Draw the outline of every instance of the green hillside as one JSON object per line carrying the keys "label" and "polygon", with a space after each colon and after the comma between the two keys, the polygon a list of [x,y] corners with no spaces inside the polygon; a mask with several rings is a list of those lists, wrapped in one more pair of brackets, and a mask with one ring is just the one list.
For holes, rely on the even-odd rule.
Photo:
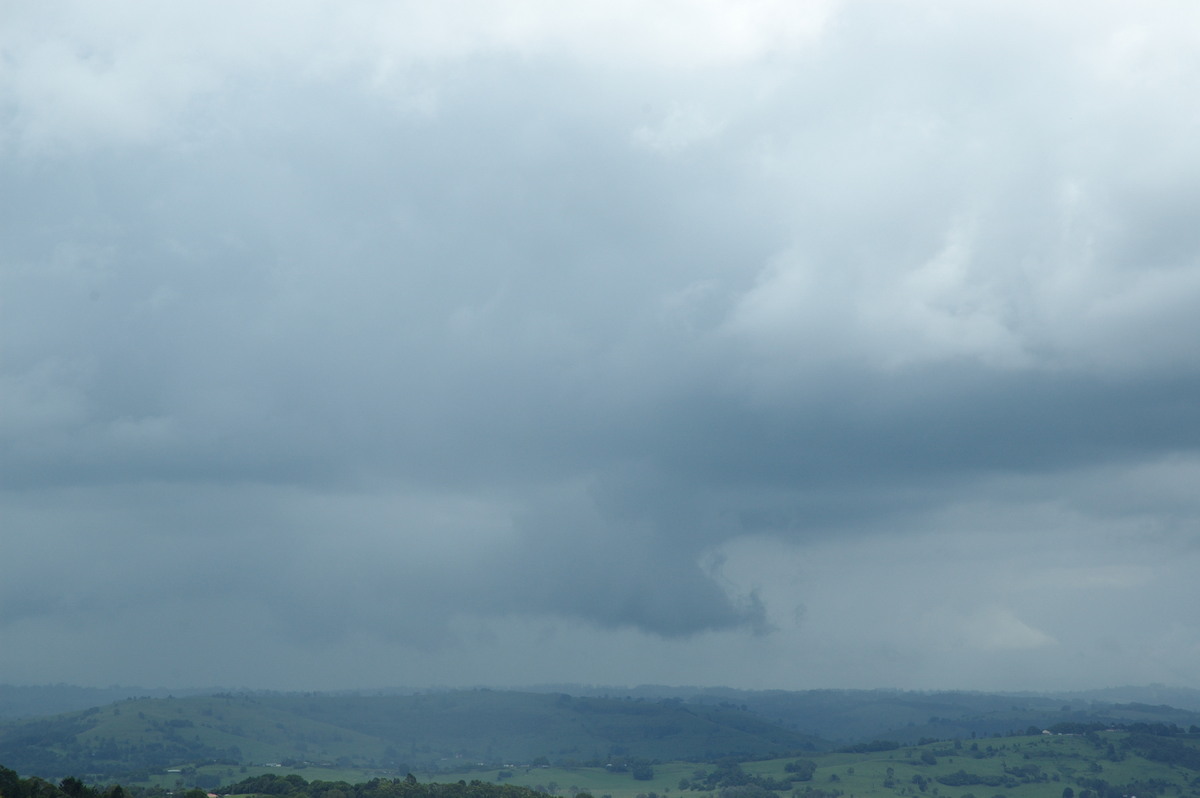
{"label": "green hillside", "polygon": [[[665,763],[653,765],[653,777],[645,782],[602,768],[514,769],[503,780],[531,788],[557,788],[557,795],[570,795],[572,788],[611,798],[866,798],[1165,798],[1169,796],[1200,796],[1200,734],[1154,734],[1144,731],[1105,731],[1076,735],[1038,735],[941,742],[882,751],[830,752],[771,760],[736,763]],[[439,774],[438,778],[480,778],[479,771]]]}
{"label": "green hillside", "polygon": [[[1173,723],[1184,728],[1200,724],[1196,691],[1145,688],[1079,693],[1039,694],[1001,694],[976,692],[873,690],[746,691],[727,688],[670,688],[649,686],[628,691],[633,697],[676,697],[690,704],[736,706],[779,725],[839,743],[886,739],[912,744],[925,739],[947,739],[1005,735],[1034,726],[1039,730],[1066,723],[1113,725],[1138,722]],[[1144,700],[1113,701],[1117,695],[1163,701],[1170,697],[1180,702],[1169,706]]]}
{"label": "green hillside", "polygon": [[403,773],[414,768],[435,769],[454,762],[520,763],[543,757],[557,761],[599,762],[615,756],[655,759],[706,759],[724,756],[757,757],[818,747],[813,737],[778,727],[746,711],[713,706],[691,706],[675,700],[647,701],[477,690],[406,696],[244,695],[126,700],[103,708],[11,723],[0,728],[0,759],[27,773],[50,777],[72,774],[100,777],[142,776],[176,766],[210,762],[225,765],[302,764]]}
{"label": "green hillside", "polygon": [[[223,794],[273,796],[283,798],[520,798],[546,796],[614,798],[1169,798],[1200,798],[1200,735],[1161,725],[1144,725],[1121,731],[1091,731],[1081,734],[1046,734],[937,742],[916,746],[857,745],[848,750],[739,762],[727,757],[711,762],[648,761],[617,758],[601,766],[528,764],[486,767],[473,764],[450,770],[395,777],[303,766],[236,767],[224,764],[200,764],[138,781],[124,780],[125,790],[83,788],[83,783],[67,778],[60,789],[33,777],[18,785],[13,772],[0,767],[0,794],[7,798],[160,798],[197,786]],[[419,782],[432,783],[430,791],[416,788]]]}
{"label": "green hillside", "polygon": [[[94,781],[120,781],[169,789],[194,786],[210,789],[241,778],[292,773],[319,780],[340,781],[454,773],[464,780],[502,778],[527,786],[582,785],[582,773],[598,795],[679,791],[683,782],[710,792],[745,785],[695,775],[703,763],[740,761],[748,772],[799,757],[814,759],[827,776],[798,785],[780,769],[768,788],[826,792],[859,797],[877,780],[871,762],[886,762],[898,772],[910,766],[918,768],[888,789],[953,798],[993,798],[1019,786],[1039,798],[1064,798],[1034,785],[1077,781],[1079,774],[1108,772],[1145,759],[1156,773],[1165,765],[1189,770],[1199,729],[1197,713],[1161,706],[1076,700],[1072,705],[1051,703],[1049,698],[954,693],[924,694],[878,691],[712,694],[691,697],[586,696],[479,689],[410,695],[246,694],[130,699],[94,709],[0,724],[0,761],[23,773],[53,779],[74,775]],[[1024,761],[1053,754],[1055,771],[1042,766],[1043,780],[1031,780],[1012,770],[1017,750]],[[807,731],[828,728],[837,742],[827,743]],[[1192,790],[1191,782],[1159,776],[1153,777]],[[1120,784],[1144,780],[1140,775],[1121,774]],[[1015,734],[1034,733],[1016,749]]]}

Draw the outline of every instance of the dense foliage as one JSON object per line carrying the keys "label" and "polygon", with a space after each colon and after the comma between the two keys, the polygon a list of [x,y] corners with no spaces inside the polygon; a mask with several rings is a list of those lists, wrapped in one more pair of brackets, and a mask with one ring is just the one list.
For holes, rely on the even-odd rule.
{"label": "dense foliage", "polygon": [[[282,798],[545,798],[542,794],[525,787],[487,783],[479,781],[446,783],[420,783],[410,775],[404,779],[375,779],[365,783],[351,784],[346,782],[308,781],[297,775],[278,776],[271,774],[245,780],[219,789],[222,795],[255,795]],[[22,778],[14,771],[0,766],[0,798],[163,798],[166,794],[160,789],[126,789],[118,785],[103,787],[90,786],[71,776],[56,784],[36,777]],[[181,794],[183,798],[207,798],[207,792],[193,789]],[[575,798],[593,798],[585,793],[578,793]]]}
{"label": "dense foliage", "polygon": [[[446,783],[420,783],[410,775],[403,779],[374,779],[365,783],[351,784],[344,781],[306,781],[298,775],[278,776],[270,774],[238,782],[221,788],[220,794],[278,796],[285,798],[545,798],[542,794],[528,788],[505,784],[489,783],[477,780]],[[575,797],[592,798],[584,792]]]}
{"label": "dense foliage", "polygon": [[[131,798],[120,785],[113,785],[102,789],[85,784],[77,778],[69,777],[56,784],[37,777],[22,778],[13,770],[0,766],[0,798]],[[205,795],[201,793],[195,798],[201,798]]]}
{"label": "dense foliage", "polygon": [[[816,765],[808,760],[798,760],[785,766],[785,775],[781,778],[756,775],[748,772],[736,761],[729,759],[723,759],[710,771],[702,768],[695,771],[692,779],[684,779],[680,781],[679,788],[697,791],[708,791],[719,790],[723,798],[747,798],[752,794],[758,794],[762,791],[781,791],[791,789],[794,782],[810,780]],[[742,789],[748,787],[758,788],[753,791]]]}

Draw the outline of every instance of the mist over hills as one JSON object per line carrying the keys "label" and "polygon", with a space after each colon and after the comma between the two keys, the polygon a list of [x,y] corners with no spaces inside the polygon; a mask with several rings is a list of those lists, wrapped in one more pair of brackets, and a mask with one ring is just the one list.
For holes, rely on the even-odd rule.
{"label": "mist over hills", "polygon": [[[603,686],[568,683],[550,683],[513,688],[515,692],[568,694],[572,696],[627,697],[651,700],[677,698],[700,703],[727,702],[745,705],[760,714],[771,716],[798,699],[810,714],[822,703],[834,704],[894,700],[912,702],[915,708],[930,702],[949,702],[984,710],[1012,704],[1012,698],[1055,706],[1074,705],[1076,709],[1094,704],[1144,704],[1200,712],[1200,689],[1160,685],[1122,686],[1091,690],[1044,692],[917,691],[892,689],[819,689],[800,691],[772,690],[751,690],[723,687],[652,685],[624,686]],[[290,692],[222,686],[181,688],[126,686],[93,687],[64,684],[42,685],[0,684],[0,721],[81,710],[131,698],[164,698],[226,694],[249,695],[286,695]],[[424,688],[397,686],[355,690],[323,691],[308,694],[331,696],[390,696],[458,692],[453,688]]]}
{"label": "mist over hills", "polygon": [[[1189,708],[1111,698],[1168,698],[1195,706],[1196,692],[1156,687],[1055,695],[952,692],[922,693],[886,690],[750,691],[719,688],[642,687],[624,689],[559,685],[527,690],[384,690],[337,693],[174,693],[170,696],[122,695],[124,688],[0,687],[0,707],[7,715],[0,727],[0,761],[22,772],[51,778],[83,773],[98,778],[141,777],[185,764],[220,763],[230,767],[272,763],[367,769],[393,775],[416,769],[433,772],[475,763],[491,767],[539,760],[565,766],[605,766],[617,761],[713,761],[725,757],[749,760],[814,753],[883,740],[899,745],[1033,733],[1043,729],[1078,730],[1135,725],[1200,729],[1200,712]],[[52,711],[97,698],[108,702],[66,712]]]}
{"label": "mist over hills", "polygon": [[729,705],[686,704],[677,698],[655,701],[484,690],[395,695],[239,694],[161,698],[134,698],[74,712],[12,721],[0,728],[0,760],[21,771],[54,777],[80,772],[103,776],[148,772],[195,761],[233,763],[291,762],[378,769],[402,775],[411,768],[434,770],[464,761],[493,763],[528,762],[538,758],[605,764],[612,757],[634,756],[653,759],[707,759],[731,756],[755,758],[826,747],[817,738],[766,720],[749,711]]}
{"label": "mist over hills", "polygon": [[750,691],[727,688],[705,688],[642,686],[614,693],[610,689],[560,685],[553,688],[578,694],[615,694],[648,699],[677,698],[696,703],[730,702],[787,727],[837,743],[856,742],[880,736],[911,743],[923,738],[947,739],[1008,733],[1034,724],[1043,727],[1065,722],[1093,722],[1110,719],[1115,722],[1174,722],[1186,727],[1195,722],[1194,715],[1200,711],[1200,690],[1157,685],[1071,692],[1010,692],[869,690]]}
{"label": "mist over hills", "polygon": [[57,714],[95,707],[135,697],[162,698],[173,696],[206,695],[226,691],[219,688],[189,688],[177,689],[116,686],[102,687],[88,687],[64,684],[21,686],[0,684],[0,721],[18,718]]}

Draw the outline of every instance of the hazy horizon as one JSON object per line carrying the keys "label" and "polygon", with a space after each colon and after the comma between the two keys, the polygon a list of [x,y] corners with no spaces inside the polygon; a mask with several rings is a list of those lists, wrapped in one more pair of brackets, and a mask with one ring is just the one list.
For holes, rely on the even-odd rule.
{"label": "hazy horizon", "polygon": [[773,688],[739,688],[718,684],[591,684],[552,682],[507,685],[479,684],[442,685],[381,685],[317,690],[299,689],[290,690],[261,685],[196,685],[70,684],[61,682],[33,684],[0,683],[0,689],[21,690],[61,690],[121,694],[137,697],[161,698],[166,694],[196,696],[254,694],[375,695],[416,695],[428,693],[486,691],[546,694],[555,693],[582,696],[617,694],[610,697],[621,698],[621,694],[668,697],[696,693],[771,693],[780,692],[889,693],[923,695],[951,694],[1012,696],[1077,697],[1087,700],[1101,700],[1107,695],[1116,703],[1139,703],[1144,699],[1181,709],[1194,708],[1189,701],[1171,704],[1169,699],[1192,698],[1196,703],[1195,709],[1200,712],[1200,688],[1157,683],[1117,685],[1086,689],[1046,690],[981,690],[950,688],[909,688],[887,687],[828,688],[816,687],[795,689]]}

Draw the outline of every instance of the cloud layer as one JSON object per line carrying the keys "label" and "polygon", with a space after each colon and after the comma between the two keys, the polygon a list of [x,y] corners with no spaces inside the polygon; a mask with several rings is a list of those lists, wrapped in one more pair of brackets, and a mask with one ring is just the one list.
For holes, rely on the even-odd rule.
{"label": "cloud layer", "polygon": [[297,687],[557,681],[715,683],[744,686],[1083,687],[1130,682],[1193,683],[1200,632],[1194,621],[1200,388],[1200,237],[1191,214],[1200,195],[1197,117],[1186,101],[1200,86],[1197,12],[1190,6],[887,3],[407,4],[314,2],[279,4],[60,3],[0,10],[0,471],[7,579],[0,581],[0,680]]}

